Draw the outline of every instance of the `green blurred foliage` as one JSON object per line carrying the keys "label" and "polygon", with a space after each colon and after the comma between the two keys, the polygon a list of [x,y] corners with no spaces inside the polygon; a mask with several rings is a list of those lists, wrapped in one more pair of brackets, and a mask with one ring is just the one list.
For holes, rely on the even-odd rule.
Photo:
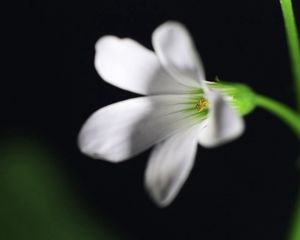
{"label": "green blurred foliage", "polygon": [[97,221],[92,217],[76,199],[76,195],[68,187],[66,179],[57,165],[55,160],[45,149],[41,144],[23,137],[12,140],[2,141],[0,147],[0,190],[1,194],[0,203],[0,239],[7,240],[23,239],[40,240],[48,239],[61,240],[77,240],[81,239],[88,240],[101,239],[110,240],[121,239],[119,235],[106,223]]}

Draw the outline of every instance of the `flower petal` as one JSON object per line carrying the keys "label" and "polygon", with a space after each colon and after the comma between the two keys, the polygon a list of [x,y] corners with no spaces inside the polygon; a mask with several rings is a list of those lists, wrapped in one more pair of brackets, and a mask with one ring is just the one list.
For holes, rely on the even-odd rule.
{"label": "flower petal", "polygon": [[199,126],[194,126],[171,137],[167,139],[155,147],[149,160],[145,176],[145,181],[146,187],[154,201],[160,206],[163,207],[170,204],[176,196],[186,180],[193,166],[197,145],[197,129]]}
{"label": "flower petal", "polygon": [[210,91],[206,93],[208,99],[209,105],[209,109],[208,118],[201,124],[204,126],[201,130],[199,135],[198,140],[201,145],[205,147],[214,147],[223,144],[232,140],[238,137],[243,133],[244,129],[244,122],[242,118],[238,114],[226,101],[222,95],[218,92],[210,90]]}
{"label": "flower petal", "polygon": [[120,88],[126,90],[140,94],[155,94],[182,93],[186,87],[176,82],[163,68],[154,53],[131,39],[122,39],[112,36],[107,36],[100,38],[96,44],[95,67],[100,76],[107,82]]}
{"label": "flower petal", "polygon": [[163,24],[157,28],[154,32],[152,36],[152,40],[155,51],[157,54],[159,59],[164,66],[167,71],[170,72],[177,81],[189,86],[195,87],[199,87],[200,83],[202,85],[205,78],[204,70],[201,61],[200,57],[198,55],[192,39],[187,29],[181,24],[177,22],[170,21]]}
{"label": "flower petal", "polygon": [[186,112],[181,110],[185,107],[183,103],[186,96],[182,95],[155,95],[157,96],[135,98],[110,105],[96,111],[87,121],[82,128],[79,135],[79,147],[83,153],[94,158],[99,158],[114,162],[123,161],[145,150],[154,144],[174,134],[182,128],[194,124],[198,120],[192,117],[188,117]]}

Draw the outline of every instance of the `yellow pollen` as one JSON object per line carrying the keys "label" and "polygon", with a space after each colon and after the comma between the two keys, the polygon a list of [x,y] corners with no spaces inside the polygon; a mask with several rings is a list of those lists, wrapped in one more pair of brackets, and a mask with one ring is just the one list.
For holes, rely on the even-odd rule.
{"label": "yellow pollen", "polygon": [[208,107],[208,101],[205,99],[201,97],[200,99],[199,97],[199,99],[196,106],[198,112],[200,112],[204,110],[204,109]]}

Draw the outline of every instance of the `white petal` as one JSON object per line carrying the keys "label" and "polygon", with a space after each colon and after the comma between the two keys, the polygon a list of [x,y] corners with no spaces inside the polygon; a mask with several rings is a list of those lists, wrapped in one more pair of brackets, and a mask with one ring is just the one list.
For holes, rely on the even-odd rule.
{"label": "white petal", "polygon": [[140,94],[158,94],[179,93],[183,92],[186,87],[177,83],[163,68],[159,62],[155,54],[131,39],[122,39],[112,36],[106,36],[101,38],[100,38],[96,44],[95,67],[101,77],[109,83],[123,89]]}
{"label": "white petal", "polygon": [[154,32],[152,36],[152,40],[155,51],[158,55],[159,59],[164,66],[166,70],[170,72],[176,79],[178,81],[189,86],[198,87],[200,83],[202,85],[205,78],[204,70],[199,56],[198,55],[192,39],[188,31],[182,24],[175,22],[170,21],[163,24],[157,28]]}
{"label": "white petal", "polygon": [[163,207],[169,205],[177,195],[187,178],[193,166],[197,145],[197,131],[198,127],[194,127],[187,129],[167,139],[155,147],[149,160],[145,176],[145,181],[146,187],[154,201],[160,206]]}
{"label": "white petal", "polygon": [[207,94],[209,105],[209,109],[208,118],[201,124],[205,126],[200,130],[200,132],[198,140],[201,145],[205,147],[214,147],[225,143],[234,139],[238,137],[243,133],[244,129],[244,122],[242,118],[238,114],[226,101],[222,95],[218,92],[214,91],[209,91]]}
{"label": "white petal", "polygon": [[145,150],[154,144],[166,138],[171,136],[184,127],[194,124],[197,119],[188,117],[186,112],[182,110],[185,96],[177,95],[159,95],[155,96],[135,98],[110,105],[103,108],[95,112],[86,122],[82,128],[79,135],[79,146],[82,152],[94,158],[99,158],[114,162],[123,161]]}

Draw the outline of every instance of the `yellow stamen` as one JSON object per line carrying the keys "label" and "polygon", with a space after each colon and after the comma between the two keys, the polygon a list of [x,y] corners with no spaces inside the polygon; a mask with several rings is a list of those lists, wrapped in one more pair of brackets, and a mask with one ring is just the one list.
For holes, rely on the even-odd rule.
{"label": "yellow stamen", "polygon": [[200,112],[207,108],[208,106],[208,101],[205,99],[201,97],[200,99],[199,97],[199,99],[196,106],[198,112]]}

